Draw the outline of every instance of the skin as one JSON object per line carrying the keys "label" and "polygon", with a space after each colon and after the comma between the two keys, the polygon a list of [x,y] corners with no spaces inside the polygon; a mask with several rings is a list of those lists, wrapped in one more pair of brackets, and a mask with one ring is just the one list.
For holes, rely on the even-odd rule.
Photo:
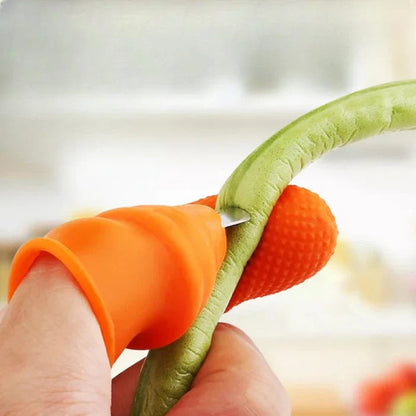
{"label": "skin", "polygon": [[[217,209],[232,206],[242,208],[250,214],[250,221],[227,230],[227,255],[217,276],[216,284],[208,302],[187,333],[180,339],[164,348],[150,352],[138,384],[132,415],[149,416],[164,416],[189,389],[209,350],[212,335],[242,274],[245,265],[256,248],[273,207],[280,195],[295,175],[307,165],[333,149],[383,132],[416,128],[416,80],[387,84],[356,92],[325,105],[299,118],[278,132],[260,146],[239,165],[222,187],[217,200]],[[158,399],[162,396],[166,398],[163,402]]]}
{"label": "skin", "polygon": [[[0,416],[39,415],[104,415],[123,416],[129,414],[139,372],[144,362],[140,362],[112,380],[106,351],[99,326],[89,305],[68,271],[59,261],[46,254],[40,256],[16,292],[7,308],[0,312]],[[222,324],[215,331],[210,351],[190,390],[168,414],[174,416],[197,414],[201,416],[255,416],[290,416],[289,402],[283,388],[252,341],[237,328]]]}

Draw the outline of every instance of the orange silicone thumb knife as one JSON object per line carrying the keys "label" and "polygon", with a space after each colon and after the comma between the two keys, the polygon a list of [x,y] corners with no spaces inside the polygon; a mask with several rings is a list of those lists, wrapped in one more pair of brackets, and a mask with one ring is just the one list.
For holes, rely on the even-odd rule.
{"label": "orange silicone thumb knife", "polygon": [[[42,238],[31,240],[20,248],[13,261],[9,282],[9,301],[40,253],[47,252],[59,259],[69,270],[87,298],[100,325],[111,365],[125,348],[154,349],[173,342],[187,331],[208,299],[226,251],[226,236],[221,219],[232,225],[249,219],[236,210],[229,210],[223,218],[214,210],[216,195],[198,201],[194,204],[176,207],[158,206],[142,206],[110,210],[95,217],[76,220],[59,226]],[[299,283],[312,276],[327,263],[334,250],[338,233],[334,217],[325,202],[316,194],[306,189],[288,185],[281,195],[271,213],[258,246],[246,266],[226,310],[246,300],[275,293]]]}
{"label": "orange silicone thumb knife", "polygon": [[205,304],[214,285],[216,276],[226,252],[226,235],[219,215],[211,208],[201,205],[185,205],[176,207],[158,206],[143,206],[115,209],[91,218],[86,218],[69,222],[55,228],[44,237],[31,240],[21,247],[14,258],[9,279],[9,301],[41,252],[50,253],[63,263],[71,273],[88,300],[100,325],[111,365],[126,347],[149,349],[157,348],[171,343],[185,333]]}

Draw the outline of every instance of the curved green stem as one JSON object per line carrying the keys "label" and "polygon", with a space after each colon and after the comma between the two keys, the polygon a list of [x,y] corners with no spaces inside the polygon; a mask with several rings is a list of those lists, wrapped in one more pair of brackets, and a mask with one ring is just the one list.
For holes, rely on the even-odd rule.
{"label": "curved green stem", "polygon": [[405,81],[375,87],[357,92],[323,106],[301,117],[278,132],[260,146],[239,165],[224,185],[219,194],[217,207],[236,206],[244,209],[252,215],[250,221],[227,231],[228,247],[226,257],[217,277],[216,285],[206,306],[187,333],[180,339],[172,344],[149,353],[140,378],[132,410],[132,415],[149,416],[164,416],[189,389],[209,349],[213,332],[237,284],[245,265],[258,244],[272,208],[283,190],[294,176],[308,164],[334,148],[387,131],[416,128],[416,81]]}

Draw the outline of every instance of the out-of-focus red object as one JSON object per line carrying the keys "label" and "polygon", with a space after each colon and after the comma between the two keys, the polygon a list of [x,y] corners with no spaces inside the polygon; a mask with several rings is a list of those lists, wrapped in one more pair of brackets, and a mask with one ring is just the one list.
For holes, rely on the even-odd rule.
{"label": "out-of-focus red object", "polygon": [[388,380],[370,380],[365,382],[360,386],[357,399],[357,407],[360,415],[367,416],[382,416],[386,415],[395,397],[395,392],[394,385]]}
{"label": "out-of-focus red object", "polygon": [[395,367],[393,371],[389,377],[393,384],[397,395],[400,395],[410,390],[414,390],[416,387],[416,365],[409,363],[402,363]]}
{"label": "out-of-focus red object", "polygon": [[362,383],[358,390],[357,401],[357,409],[362,416],[383,416],[387,415],[394,400],[408,392],[416,389],[416,364],[405,362],[395,366],[389,373],[378,379],[369,380]]}

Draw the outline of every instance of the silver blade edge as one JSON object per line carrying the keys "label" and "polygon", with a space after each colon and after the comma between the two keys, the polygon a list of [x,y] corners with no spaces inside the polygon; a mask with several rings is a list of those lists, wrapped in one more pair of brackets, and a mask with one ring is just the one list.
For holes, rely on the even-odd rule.
{"label": "silver blade edge", "polygon": [[221,218],[222,225],[224,228],[243,223],[249,221],[250,217],[249,213],[242,209],[237,207],[227,207],[217,211]]}

